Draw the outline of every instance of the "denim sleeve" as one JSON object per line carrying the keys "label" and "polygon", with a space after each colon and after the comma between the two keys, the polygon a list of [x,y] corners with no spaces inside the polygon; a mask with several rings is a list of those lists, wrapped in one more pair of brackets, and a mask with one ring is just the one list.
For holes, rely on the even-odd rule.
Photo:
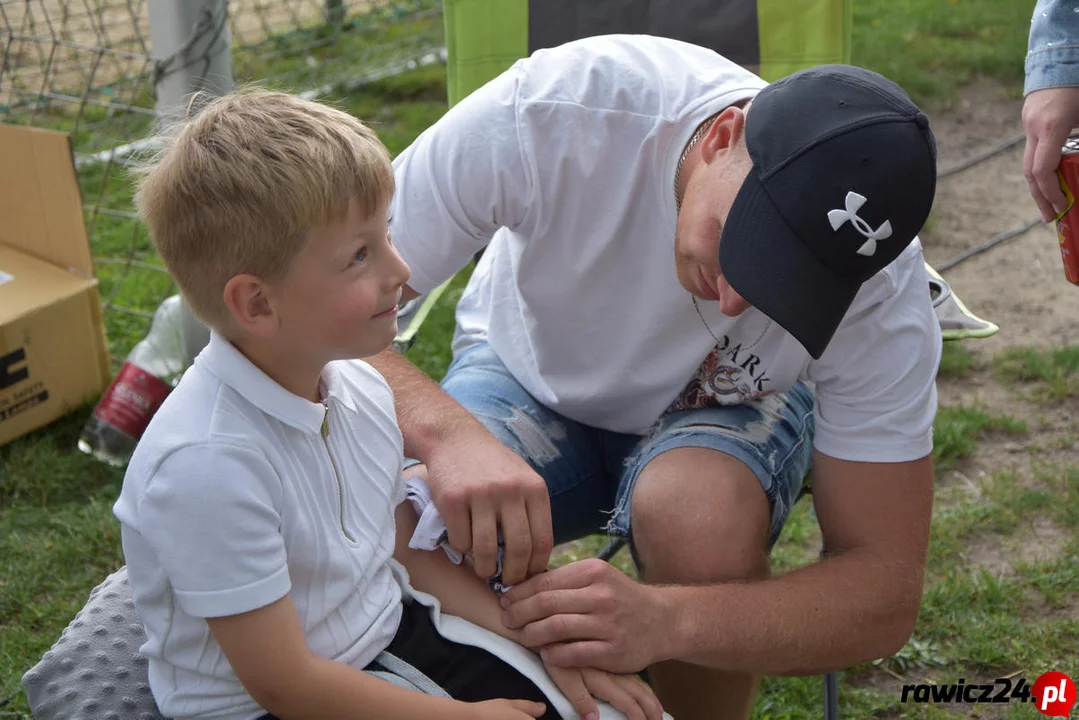
{"label": "denim sleeve", "polygon": [[1079,86],[1079,0],[1037,0],[1032,19],[1025,68],[1026,75],[1024,95],[1036,90],[1054,87]]}

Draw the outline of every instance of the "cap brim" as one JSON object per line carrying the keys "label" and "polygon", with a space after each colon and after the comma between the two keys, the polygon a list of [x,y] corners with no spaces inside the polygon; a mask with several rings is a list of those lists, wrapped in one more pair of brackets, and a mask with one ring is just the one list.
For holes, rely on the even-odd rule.
{"label": "cap brim", "polygon": [[842,278],[821,263],[796,236],[763,188],[755,173],[751,172],[746,178],[735,199],[724,225],[719,248],[719,262],[724,278],[745,300],[769,317],[799,341],[815,360],[822,355],[858,292],[859,285]]}

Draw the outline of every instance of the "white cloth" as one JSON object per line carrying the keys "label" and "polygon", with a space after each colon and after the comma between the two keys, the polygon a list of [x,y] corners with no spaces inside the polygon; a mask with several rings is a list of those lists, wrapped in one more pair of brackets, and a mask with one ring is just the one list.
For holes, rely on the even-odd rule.
{"label": "white cloth", "polygon": [[410,548],[428,551],[433,551],[442,548],[449,559],[455,564],[460,565],[464,557],[449,545],[447,528],[443,518],[435,505],[428,486],[424,481],[416,477],[412,477],[405,480],[406,495],[417,515],[418,521],[409,543]]}
{"label": "white cloth", "polygon": [[735,319],[722,315],[716,302],[699,303],[719,346],[703,325],[676,276],[673,249],[676,214],[673,191],[676,164],[682,149],[699,122],[735,101],[753,97],[765,82],[710,50],[672,40],[643,36],[592,37],[536,53],[461,101],[395,159],[394,242],[413,271],[408,285],[425,293],[465,265],[477,249],[489,244],[458,305],[454,352],[486,340],[513,374],[541,403],[583,424],[642,435],[674,403],[700,367],[710,368],[707,386],[716,402],[733,403],[790,388],[798,379],[815,380],[819,414],[816,447],[842,459],[885,462],[915,459],[931,451],[931,427],[936,408],[935,374],[940,352],[940,330],[931,305],[918,241],[863,287],[826,353],[815,362],[795,339],[753,308]]}
{"label": "white cloth", "polygon": [[217,334],[154,417],[131,460],[114,513],[119,518],[134,600],[146,626],[150,684],[163,715],[174,717],[248,719],[263,714],[239,682],[202,618],[240,613],[262,607],[290,593],[312,652],[362,669],[389,643],[400,624],[402,590],[389,565],[395,545],[394,508],[405,499],[401,472],[403,448],[390,389],[379,374],[360,360],[328,364],[321,379],[325,406],[293,395],[270,379]]}
{"label": "white cloth", "polygon": [[[406,495],[417,514],[418,521],[409,543],[409,548],[431,551],[441,548],[453,564],[460,565],[465,558],[449,544],[448,531],[443,517],[435,505],[428,486],[423,480],[417,477],[410,477],[405,481]],[[503,584],[501,579],[504,557],[504,545],[501,533],[499,532],[495,574],[486,580],[493,591],[501,593],[507,592],[514,586]]]}

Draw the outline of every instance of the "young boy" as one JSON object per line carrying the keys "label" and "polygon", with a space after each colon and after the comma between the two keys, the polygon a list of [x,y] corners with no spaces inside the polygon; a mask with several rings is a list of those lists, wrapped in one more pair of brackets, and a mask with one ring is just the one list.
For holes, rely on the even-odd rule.
{"label": "young boy", "polygon": [[[144,172],[135,201],[159,253],[193,311],[212,329],[210,342],[157,413],[132,457],[116,507],[135,605],[145,624],[151,689],[163,715],[200,719],[417,718],[515,720],[599,715],[595,694],[634,718],[659,718],[662,711],[648,687],[637,678],[590,670],[543,669],[502,624],[498,597],[466,567],[452,564],[445,554],[408,548],[417,515],[405,500],[402,440],[389,387],[362,359],[387,348],[397,332],[396,308],[410,271],[391,245],[387,213],[395,185],[387,151],[367,126],[343,112],[281,93],[254,91],[217,99],[181,128]],[[387,671],[427,689],[431,680],[450,697],[418,692],[364,671]]]}

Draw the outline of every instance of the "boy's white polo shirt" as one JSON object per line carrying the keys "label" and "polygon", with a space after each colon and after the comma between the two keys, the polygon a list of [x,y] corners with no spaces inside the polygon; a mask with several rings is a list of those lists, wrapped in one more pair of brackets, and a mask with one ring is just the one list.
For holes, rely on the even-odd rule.
{"label": "boy's white polo shirt", "polygon": [[391,641],[399,623],[401,590],[390,565],[394,544],[393,508],[405,499],[401,473],[403,448],[390,390],[381,376],[362,360],[330,363],[322,375],[323,406],[292,394],[273,381],[219,335],[215,335],[152,420],[131,461],[114,512],[122,524],[122,539],[134,599],[149,638],[142,651],[150,660],[150,683],[162,713],[170,717],[258,718],[263,713],[238,682],[203,618],[236,614],[262,607],[290,593],[312,652],[362,669]]}

